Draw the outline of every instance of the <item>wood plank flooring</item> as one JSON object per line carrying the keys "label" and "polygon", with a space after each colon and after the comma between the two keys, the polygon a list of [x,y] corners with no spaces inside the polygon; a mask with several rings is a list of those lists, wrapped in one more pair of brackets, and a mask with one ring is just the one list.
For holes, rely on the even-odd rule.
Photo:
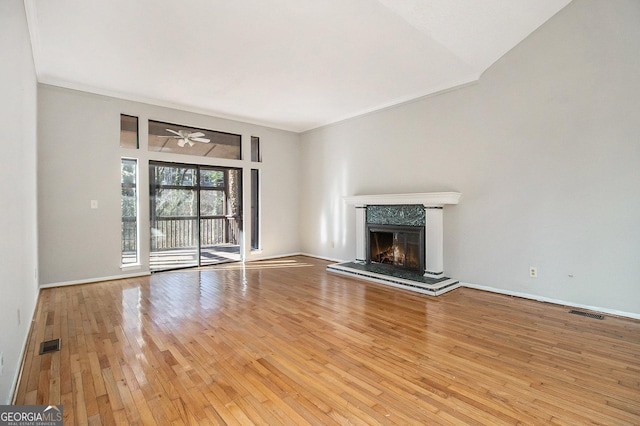
{"label": "wood plank flooring", "polygon": [[[64,404],[65,425],[158,424],[296,424],[367,424],[488,424],[602,424],[611,425],[640,424],[640,321],[611,317],[599,320],[568,314],[569,308],[462,288],[435,298],[324,271],[328,262],[302,256],[254,263],[156,274],[148,277],[42,290],[27,348],[23,373],[16,394],[16,404]],[[40,342],[60,337],[61,351],[38,356]]]}

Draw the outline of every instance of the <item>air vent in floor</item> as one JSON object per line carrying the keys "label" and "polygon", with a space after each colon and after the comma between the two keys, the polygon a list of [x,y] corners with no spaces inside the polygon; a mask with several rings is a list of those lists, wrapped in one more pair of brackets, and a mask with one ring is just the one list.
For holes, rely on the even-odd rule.
{"label": "air vent in floor", "polygon": [[48,353],[54,352],[60,350],[60,339],[54,339],[56,340],[51,340],[42,342],[40,345],[40,349],[39,354],[42,355]]}
{"label": "air vent in floor", "polygon": [[583,316],[596,319],[603,320],[604,318],[604,316],[599,314],[595,314],[581,311],[574,310],[570,310],[569,313]]}

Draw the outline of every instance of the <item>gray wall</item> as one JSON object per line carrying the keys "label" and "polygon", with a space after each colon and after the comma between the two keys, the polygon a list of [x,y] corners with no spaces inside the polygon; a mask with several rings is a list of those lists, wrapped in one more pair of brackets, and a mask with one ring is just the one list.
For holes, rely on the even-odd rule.
{"label": "gray wall", "polygon": [[0,198],[1,202],[0,215],[0,349],[4,363],[0,381],[0,405],[9,403],[21,360],[22,350],[25,345],[37,297],[37,281],[36,274],[37,256],[36,210],[36,80],[24,8],[23,0],[5,0],[0,2],[0,51],[2,55],[2,65],[0,69],[0,119],[1,139]]}
{"label": "gray wall", "polygon": [[[446,191],[462,192],[460,205],[445,207],[445,273],[462,281],[510,293],[640,315],[640,61],[640,2],[633,0],[575,0],[485,72],[476,84],[302,134],[302,164],[305,171],[302,183],[301,214],[302,251],[327,258],[349,260],[355,257],[354,233],[355,213],[340,200],[345,195]],[[528,277],[529,266],[537,266],[539,278]]]}
{"label": "gray wall", "polygon": [[[148,219],[148,161],[153,160],[261,169],[261,234],[263,251],[247,253],[247,260],[299,252],[298,221],[299,135],[259,126],[51,86],[40,85],[38,93],[39,158],[38,165],[38,209],[40,285],[61,284],[144,273],[148,271],[149,232]],[[245,160],[223,160],[172,154],[147,152],[147,118],[243,135],[246,154],[251,135],[260,137],[263,162],[258,164]],[[139,158],[140,173],[141,267],[122,269],[120,265],[120,156]],[[140,120],[140,150],[119,148],[120,113],[137,116]],[[91,200],[98,200],[98,209],[90,209]],[[245,220],[245,230],[249,231],[250,220]],[[244,188],[251,188],[247,179]]]}

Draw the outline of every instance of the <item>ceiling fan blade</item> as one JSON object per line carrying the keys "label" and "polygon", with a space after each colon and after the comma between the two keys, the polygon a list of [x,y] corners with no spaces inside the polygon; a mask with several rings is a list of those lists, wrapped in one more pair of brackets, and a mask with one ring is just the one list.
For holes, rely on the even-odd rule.
{"label": "ceiling fan blade", "polygon": [[205,134],[201,132],[196,132],[192,133],[189,133],[188,136],[190,139],[199,138],[205,136]]}
{"label": "ceiling fan blade", "polygon": [[187,141],[186,139],[179,139],[177,143],[179,147],[184,147]]}
{"label": "ceiling fan blade", "polygon": [[187,142],[189,145],[191,147],[195,145],[194,142],[193,143],[191,139],[187,139]]}
{"label": "ceiling fan blade", "polygon": [[182,133],[180,132],[182,131],[178,132],[171,129],[166,129],[166,131],[170,132],[182,138],[183,137],[184,137]]}
{"label": "ceiling fan blade", "polygon": [[189,140],[204,143],[209,143],[210,141],[211,140],[203,138],[197,137],[190,137]]}

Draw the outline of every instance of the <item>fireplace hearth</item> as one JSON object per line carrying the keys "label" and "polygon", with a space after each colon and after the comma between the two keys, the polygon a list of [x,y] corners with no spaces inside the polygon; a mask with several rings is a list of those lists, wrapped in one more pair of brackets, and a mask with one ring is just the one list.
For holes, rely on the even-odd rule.
{"label": "fireplace hearth", "polygon": [[347,203],[355,205],[356,215],[356,261],[329,265],[328,269],[335,272],[353,275],[382,283],[431,295],[438,295],[458,287],[459,281],[444,276],[443,253],[443,209],[445,204],[457,204],[461,194],[452,192],[432,193],[352,196],[344,198]]}

